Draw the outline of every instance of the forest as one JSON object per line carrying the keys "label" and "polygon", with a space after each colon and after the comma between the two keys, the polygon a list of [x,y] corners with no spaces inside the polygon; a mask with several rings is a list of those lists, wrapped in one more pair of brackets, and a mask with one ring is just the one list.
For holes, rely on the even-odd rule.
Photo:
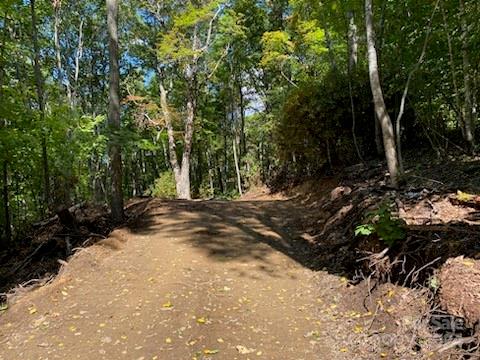
{"label": "forest", "polygon": [[[248,353],[260,359],[472,359],[479,358],[480,280],[480,161],[478,157],[480,86],[480,1],[471,0],[30,0],[0,0],[0,360],[57,358],[100,359],[178,359],[247,358]],[[91,344],[98,334],[100,343]]]}
{"label": "forest", "polygon": [[21,235],[25,225],[66,206],[85,201],[119,203],[125,198],[154,195],[184,198],[236,197],[254,184],[292,181],[325,174],[335,167],[351,165],[375,158],[386,157],[394,186],[403,172],[402,147],[408,152],[431,151],[441,158],[449,155],[449,151],[474,153],[478,98],[478,4],[474,1],[378,1],[366,8],[362,1],[318,1],[302,0],[175,1],[123,0],[108,23],[104,1],[5,1],[1,3],[0,38],[0,160],[2,171],[1,237],[4,244]]}

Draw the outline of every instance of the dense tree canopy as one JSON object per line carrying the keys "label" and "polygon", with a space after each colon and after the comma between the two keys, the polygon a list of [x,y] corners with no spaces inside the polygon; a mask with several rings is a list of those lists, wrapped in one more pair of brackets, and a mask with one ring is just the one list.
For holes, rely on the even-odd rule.
{"label": "dense tree canopy", "polygon": [[[122,190],[125,198],[143,195],[190,197],[233,197],[255,183],[317,176],[333,168],[384,155],[384,142],[389,164],[397,168],[400,179],[403,167],[402,150],[431,149],[441,158],[450,150],[474,152],[478,119],[480,45],[479,2],[470,0],[400,1],[376,0],[371,4],[349,0],[208,0],[182,1],[132,0],[120,1],[118,22],[120,91],[120,123],[112,117],[111,101],[112,34],[107,25],[106,1],[36,0],[4,0],[0,2],[0,156],[2,199],[0,210],[1,238],[5,243],[22,234],[26,224],[66,206],[82,201],[109,202],[112,189]],[[121,158],[122,170],[111,165]]]}

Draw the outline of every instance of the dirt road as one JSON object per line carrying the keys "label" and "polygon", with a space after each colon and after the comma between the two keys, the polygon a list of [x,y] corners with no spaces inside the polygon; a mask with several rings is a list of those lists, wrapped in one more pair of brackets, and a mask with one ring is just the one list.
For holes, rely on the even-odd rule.
{"label": "dirt road", "polygon": [[320,335],[324,330],[317,310],[319,301],[312,273],[308,268],[306,250],[297,244],[292,215],[300,211],[289,201],[189,202],[168,202],[152,201],[144,215],[136,224],[114,231],[111,237],[97,245],[78,252],[53,283],[25,295],[0,316],[0,360],[100,359],[160,360],[207,359],[317,359],[340,358]]}

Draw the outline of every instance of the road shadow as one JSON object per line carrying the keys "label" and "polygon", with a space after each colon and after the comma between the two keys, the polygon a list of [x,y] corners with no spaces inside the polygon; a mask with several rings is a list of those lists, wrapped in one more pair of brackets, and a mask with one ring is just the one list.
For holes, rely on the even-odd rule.
{"label": "road shadow", "polygon": [[299,204],[292,200],[278,200],[274,201],[237,201],[233,202],[219,201],[152,201],[150,205],[151,209],[129,229],[134,233],[145,235],[154,234],[174,234],[186,243],[195,247],[209,258],[215,261],[226,263],[233,260],[247,263],[252,260],[264,262],[264,271],[275,275],[268,262],[268,255],[274,251],[278,251],[286,255],[305,267],[315,269],[311,250],[312,246],[302,237],[303,233],[296,214],[304,212]]}
{"label": "road shadow", "polygon": [[[451,186],[425,188],[422,184],[438,184],[440,180],[429,181],[395,192],[385,185],[385,176],[381,168],[375,168],[379,175],[363,179],[359,175],[352,181],[325,181],[320,189],[317,183],[300,189],[288,199],[272,200],[268,197],[241,201],[172,201],[150,200],[148,211],[130,228],[131,232],[142,234],[174,234],[212,260],[227,264],[234,261],[247,263],[259,262],[262,271],[273,277],[281,276],[281,270],[268,259],[271,252],[280,252],[305,268],[315,271],[322,270],[354,280],[365,278],[373,272],[368,260],[358,261],[372,254],[380,253],[389,246],[376,236],[362,237],[355,236],[355,228],[364,222],[366,213],[376,208],[386,200],[392,202],[397,207],[406,206],[412,209],[412,216],[416,217],[414,222],[405,226],[406,238],[394,244],[386,254],[389,262],[395,264],[388,275],[390,281],[413,286],[423,281],[451,257],[463,256],[475,258],[480,257],[480,246],[477,241],[480,236],[479,211],[450,203]],[[415,284],[407,276],[423,267],[422,276],[417,276]],[[468,170],[477,168],[478,163],[469,164]],[[475,189],[470,180],[468,189]]]}

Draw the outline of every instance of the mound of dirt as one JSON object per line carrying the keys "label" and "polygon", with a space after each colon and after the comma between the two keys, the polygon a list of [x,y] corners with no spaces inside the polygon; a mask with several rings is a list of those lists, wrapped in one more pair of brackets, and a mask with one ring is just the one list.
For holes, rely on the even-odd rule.
{"label": "mound of dirt", "polygon": [[438,278],[440,286],[439,295],[440,302],[443,308],[451,314],[465,319],[471,328],[478,323],[480,319],[480,261],[467,258],[461,256],[455,258],[449,259],[438,272]]}
{"label": "mound of dirt", "polygon": [[[16,286],[22,286],[42,285],[58,272],[63,262],[74,253],[76,249],[83,248],[96,243],[106,238],[116,225],[111,221],[107,205],[80,204],[67,209],[63,209],[56,215],[48,219],[32,224],[28,237],[18,240],[8,249],[0,253],[0,303],[6,300],[8,292]],[[132,199],[127,203],[126,210],[127,221],[133,221],[146,211],[150,199]],[[117,246],[112,242],[111,247]]]}

